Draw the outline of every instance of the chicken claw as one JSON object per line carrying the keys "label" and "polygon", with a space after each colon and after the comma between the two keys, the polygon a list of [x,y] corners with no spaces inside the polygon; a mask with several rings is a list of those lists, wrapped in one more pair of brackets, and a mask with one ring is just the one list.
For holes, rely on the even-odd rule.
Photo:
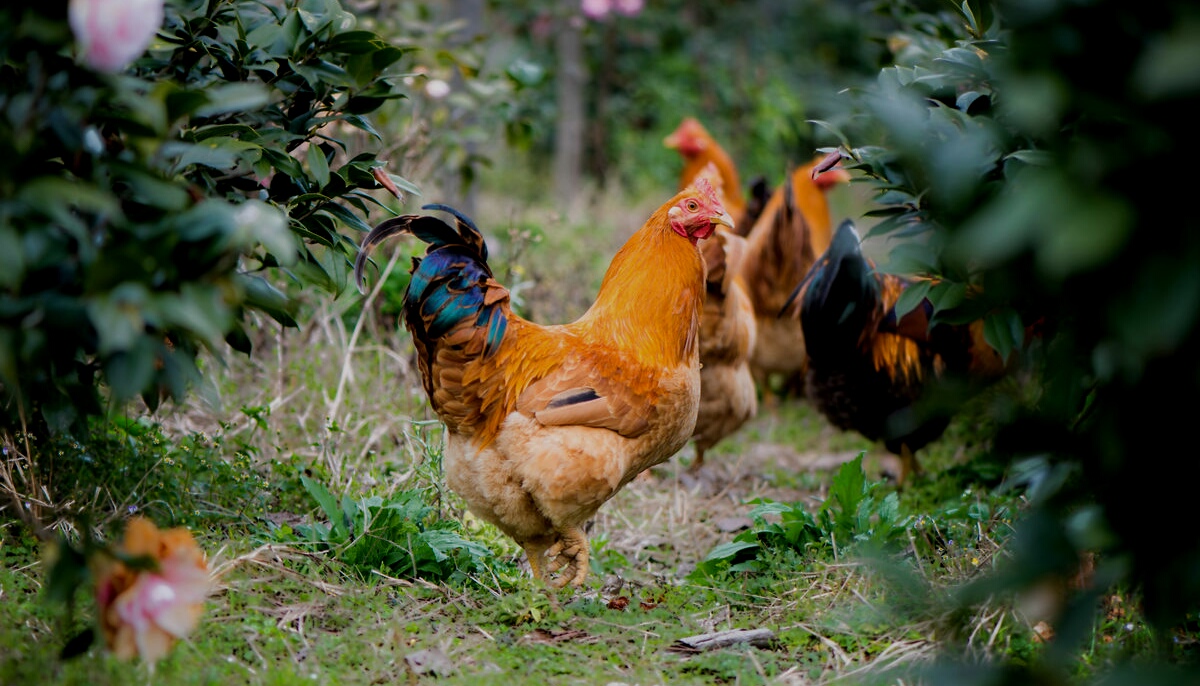
{"label": "chicken claw", "polygon": [[545,554],[551,560],[545,570],[547,574],[562,570],[562,574],[556,580],[547,583],[556,588],[562,588],[569,584],[578,587],[582,586],[589,570],[589,550],[586,536],[580,528],[576,527],[567,530],[558,541],[547,550]]}

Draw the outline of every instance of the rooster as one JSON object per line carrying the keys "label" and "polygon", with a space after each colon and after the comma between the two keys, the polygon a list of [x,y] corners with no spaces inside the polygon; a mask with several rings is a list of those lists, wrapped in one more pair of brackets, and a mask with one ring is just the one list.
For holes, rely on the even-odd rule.
{"label": "rooster", "polygon": [[456,219],[453,227],[435,216],[408,214],[385,221],[365,236],[354,268],[359,287],[370,248],[392,235],[410,234],[430,244],[423,259],[414,260],[403,306],[403,320],[415,343],[422,382],[432,407],[446,427],[444,466],[448,484],[475,514],[494,524],[524,548],[534,577],[554,586],[583,585],[589,570],[589,546],[583,527],[600,506],[640,472],[673,456],[693,433],[699,400],[699,319],[704,297],[704,268],[697,245],[719,225],[732,226],[732,220],[708,183],[699,181],[661,206],[615,255],[603,279],[596,301],[575,323],[547,327],[523,319],[511,310],[509,291],[493,277],[483,236],[468,217],[440,204],[422,208],[447,212]]}
{"label": "rooster", "polygon": [[662,141],[665,147],[676,150],[684,159],[684,166],[680,175],[680,189],[692,183],[693,179],[702,174],[708,165],[713,165],[718,171],[725,196],[725,205],[737,225],[735,232],[745,235],[762,209],[766,201],[768,187],[764,179],[756,179],[750,186],[750,199],[743,194],[738,170],[731,157],[723,147],[715,140],[698,120],[692,117],[686,117],[671,134]]}
{"label": "rooster", "polygon": [[826,193],[835,185],[849,180],[849,174],[842,168],[829,168],[831,155],[817,158],[793,171],[787,180],[775,190],[747,237],[747,254],[740,270],[755,312],[757,336],[750,362],[751,369],[767,400],[777,398],[771,391],[771,376],[782,375],[785,385],[802,386],[805,361],[804,340],[798,321],[777,317],[789,297],[792,287],[802,279],[815,260],[829,246],[832,228]]}
{"label": "rooster", "polygon": [[953,413],[947,406],[933,406],[926,393],[933,380],[965,380],[985,382],[999,378],[1006,370],[1000,356],[984,341],[982,321],[973,322],[968,325],[930,324],[932,305],[926,300],[900,318],[893,309],[903,290],[915,281],[875,271],[873,264],[862,255],[860,239],[851,221],[842,222],[830,246],[795,289],[784,308],[797,317],[793,302],[799,298],[798,317],[807,347],[807,392],[810,399],[828,420],[840,429],[857,431],[871,441],[883,441],[886,449],[901,459],[897,483],[904,484],[910,475],[920,471],[914,453],[943,434]]}

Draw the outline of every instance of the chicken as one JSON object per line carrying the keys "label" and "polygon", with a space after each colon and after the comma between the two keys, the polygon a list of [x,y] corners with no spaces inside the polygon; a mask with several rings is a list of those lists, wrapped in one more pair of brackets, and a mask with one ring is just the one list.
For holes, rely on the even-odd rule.
{"label": "chicken", "polygon": [[805,362],[804,341],[799,322],[789,318],[780,318],[779,314],[794,285],[800,281],[814,261],[830,245],[831,221],[826,192],[837,183],[848,181],[848,173],[840,168],[822,171],[831,156],[822,156],[793,171],[786,182],[775,190],[747,237],[747,254],[740,270],[755,313],[757,329],[756,343],[751,356],[750,366],[767,402],[777,398],[772,392],[771,376],[783,375],[785,385],[803,386],[803,374]]}
{"label": "chicken", "polygon": [[[950,421],[953,407],[926,402],[932,380],[967,380],[986,383],[1005,374],[1005,363],[984,339],[982,321],[957,326],[941,322],[930,327],[932,305],[926,300],[898,319],[894,307],[900,295],[914,280],[875,271],[873,264],[862,255],[860,239],[851,221],[842,222],[828,250],[818,259],[785,306],[802,327],[807,351],[807,392],[811,401],[832,424],[843,430],[855,430],[871,441],[883,441],[886,449],[900,458],[900,472],[896,480],[902,485],[919,468],[914,452],[941,436]],[[799,298],[798,312],[792,305]]]}
{"label": "chicken", "polygon": [[[706,270],[706,295],[700,323],[701,396],[694,438],[696,456],[689,469],[694,472],[703,467],[705,451],[738,429],[757,412],[757,395],[748,362],[755,338],[754,316],[739,270],[745,251],[745,238],[721,226],[710,238],[699,243]],[[692,185],[705,178],[723,202],[724,179],[715,163],[710,162],[697,172]]]}
{"label": "chicken", "polygon": [[746,423],[757,411],[757,398],[754,381],[749,366],[749,357],[755,341],[756,327],[752,308],[738,270],[745,251],[745,239],[731,231],[720,229],[701,244],[701,252],[707,268],[706,285],[707,293],[701,318],[700,332],[701,388],[699,412],[693,437],[696,455],[689,469],[696,471],[702,467],[706,451]]}
{"label": "chicken", "polygon": [[409,233],[430,244],[423,259],[415,260],[403,306],[403,320],[415,343],[421,378],[431,405],[447,429],[443,464],[448,484],[475,514],[494,524],[524,548],[534,577],[556,586],[583,585],[589,570],[589,546],[583,527],[600,506],[640,472],[673,456],[693,434],[699,402],[699,319],[704,297],[704,268],[697,244],[719,225],[732,226],[732,220],[707,182],[699,181],[661,206],[615,255],[603,279],[596,301],[575,323],[543,327],[512,312],[509,293],[492,275],[483,237],[469,218],[441,204],[422,208],[447,212],[455,217],[455,226],[429,215],[404,215],[383,222],[365,237],[354,269],[359,285],[370,248],[392,235]]}
{"label": "chicken", "polygon": [[697,119],[687,116],[663,142],[664,146],[677,151],[684,158],[684,166],[680,176],[680,189],[686,187],[711,163],[719,172],[725,195],[725,206],[734,219],[736,226],[735,232],[745,236],[765,203],[767,185],[764,179],[756,179],[752,186],[749,201],[743,193],[737,168],[727,151],[714,139]]}

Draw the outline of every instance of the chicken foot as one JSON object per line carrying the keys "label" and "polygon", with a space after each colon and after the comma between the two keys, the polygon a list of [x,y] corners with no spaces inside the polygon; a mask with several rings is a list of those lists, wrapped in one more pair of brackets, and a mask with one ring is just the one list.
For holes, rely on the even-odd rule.
{"label": "chicken foot", "polygon": [[549,584],[560,589],[568,584],[578,587],[582,585],[589,571],[589,548],[586,535],[580,527],[571,527],[562,533],[560,538],[544,553],[551,560],[545,570],[547,574],[562,570],[561,576]]}

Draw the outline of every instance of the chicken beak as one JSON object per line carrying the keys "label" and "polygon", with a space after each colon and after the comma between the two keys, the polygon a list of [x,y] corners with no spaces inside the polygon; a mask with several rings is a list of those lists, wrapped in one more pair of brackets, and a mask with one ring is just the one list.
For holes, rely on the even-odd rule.
{"label": "chicken beak", "polygon": [[716,229],[716,225],[723,225],[732,231],[736,228],[734,221],[728,212],[724,212],[719,215],[714,215],[709,217],[709,223],[707,232],[699,238],[709,238]]}

